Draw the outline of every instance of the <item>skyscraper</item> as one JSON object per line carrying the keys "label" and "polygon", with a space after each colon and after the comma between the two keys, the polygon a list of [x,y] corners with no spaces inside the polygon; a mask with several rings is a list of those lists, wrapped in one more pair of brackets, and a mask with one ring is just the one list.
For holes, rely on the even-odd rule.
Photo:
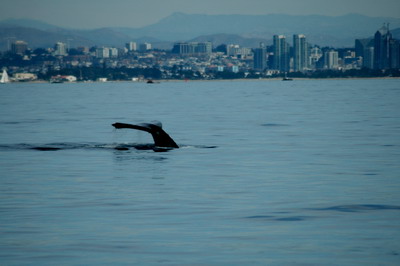
{"label": "skyscraper", "polygon": [[366,51],[367,53],[369,52],[365,50],[371,50],[368,48],[374,47],[374,41],[372,38],[369,38],[365,39],[356,39],[355,42],[355,49],[356,57],[364,57]]}
{"label": "skyscraper", "polygon": [[392,36],[389,30],[388,24],[384,24],[383,27],[376,32],[374,38],[374,68],[377,69],[386,69],[390,68],[390,44],[392,37]]}
{"label": "skyscraper", "polygon": [[390,41],[390,47],[389,45],[390,53],[390,67],[395,69],[396,68],[400,68],[400,42],[397,40],[393,39],[391,40]]}
{"label": "skyscraper", "polygon": [[338,52],[333,50],[332,50],[324,52],[324,57],[325,61],[324,63],[324,67],[328,69],[338,69],[339,67],[338,58]]}
{"label": "skyscraper", "polygon": [[370,47],[365,49],[364,48],[363,55],[363,67],[370,68],[368,69],[373,69],[374,67],[374,47]]}
{"label": "skyscraper", "polygon": [[304,71],[308,66],[308,46],[307,44],[305,35],[293,35],[293,49],[294,61],[293,59],[294,67],[294,71]]}
{"label": "skyscraper", "polygon": [[273,49],[274,55],[273,68],[282,72],[288,72],[290,68],[289,61],[290,63],[289,50],[289,46],[287,42],[286,41],[286,37],[282,35],[274,35],[273,40],[273,45],[274,45]]}
{"label": "skyscraper", "polygon": [[260,71],[264,71],[266,68],[266,63],[267,59],[266,54],[266,50],[264,46],[264,44],[260,44],[260,47],[255,49],[254,52],[254,69]]}

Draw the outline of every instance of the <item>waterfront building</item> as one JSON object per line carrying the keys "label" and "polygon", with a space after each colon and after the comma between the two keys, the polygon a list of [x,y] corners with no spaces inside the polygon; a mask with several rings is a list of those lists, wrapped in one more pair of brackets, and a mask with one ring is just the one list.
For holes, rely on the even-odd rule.
{"label": "waterfront building", "polygon": [[377,69],[389,69],[390,67],[390,42],[392,38],[392,36],[389,30],[389,28],[388,24],[384,24],[382,28],[381,28],[375,33],[374,40],[374,68]]}
{"label": "waterfront building", "polygon": [[390,42],[389,48],[390,50],[390,67],[394,69],[396,68],[400,68],[400,43],[398,40],[392,39]]}
{"label": "waterfront building", "polygon": [[66,56],[67,54],[67,44],[61,42],[57,42],[55,45],[54,55],[59,56]]}
{"label": "waterfront building", "polygon": [[290,69],[290,56],[289,52],[290,48],[288,43],[286,41],[286,37],[283,35],[274,35],[273,40],[273,49],[274,57],[273,68],[280,71],[281,72],[288,72]]}
{"label": "waterfront building", "polygon": [[319,61],[323,56],[322,50],[318,47],[317,46],[310,49],[309,64],[309,65],[311,69],[316,69]]}
{"label": "waterfront building", "polygon": [[293,35],[293,70],[297,72],[298,71],[303,71],[307,69],[308,67],[308,46],[307,44],[305,35]]}
{"label": "waterfront building", "polygon": [[24,55],[28,47],[26,42],[24,41],[18,40],[11,44],[11,52],[15,54]]}
{"label": "waterfront building", "polygon": [[325,58],[324,64],[324,68],[329,69],[338,69],[339,67],[339,59],[338,52],[333,50],[329,50],[324,53],[324,60]]}
{"label": "waterfront building", "polygon": [[18,81],[32,81],[37,79],[37,75],[32,73],[15,73],[14,76],[15,80]]}
{"label": "waterfront building", "polygon": [[366,50],[369,50],[369,48],[374,47],[374,39],[370,38],[366,38],[368,39],[356,39],[355,42],[355,51],[356,57],[362,57],[364,58]]}
{"label": "waterfront building", "polygon": [[371,69],[375,68],[374,67],[374,47],[372,46],[373,47],[369,47],[365,49],[364,48],[363,55],[363,67]]}
{"label": "waterfront building", "polygon": [[238,73],[239,71],[239,67],[234,65],[232,66],[231,66],[229,70],[234,73]]}
{"label": "waterfront building", "polygon": [[254,56],[253,60],[254,64],[253,66],[255,70],[259,71],[263,71],[266,69],[267,65],[267,58],[266,47],[265,49],[264,44],[261,43],[259,48],[254,49]]}

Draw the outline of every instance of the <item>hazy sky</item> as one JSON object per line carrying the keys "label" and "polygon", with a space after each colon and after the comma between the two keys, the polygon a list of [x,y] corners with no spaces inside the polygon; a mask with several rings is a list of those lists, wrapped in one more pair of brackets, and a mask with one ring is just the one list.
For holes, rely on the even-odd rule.
{"label": "hazy sky", "polygon": [[156,0],[0,0],[0,20],[11,18],[24,18],[35,19],[59,26],[74,28],[92,28],[114,26],[139,27],[155,23],[161,19],[175,12],[194,14],[266,14],[276,13],[298,15],[314,14],[336,16],[352,13],[357,13],[374,17],[385,16],[400,18],[400,0],[273,0]]}

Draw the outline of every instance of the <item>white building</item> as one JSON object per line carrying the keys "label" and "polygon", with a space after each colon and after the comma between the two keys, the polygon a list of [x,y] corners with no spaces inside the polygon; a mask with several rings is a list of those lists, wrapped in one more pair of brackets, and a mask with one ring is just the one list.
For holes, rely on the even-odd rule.
{"label": "white building", "polygon": [[37,75],[32,73],[18,73],[14,74],[14,76],[15,80],[20,81],[30,81],[35,80],[37,79]]}
{"label": "white building", "polygon": [[136,51],[137,49],[137,43],[135,42],[128,42],[130,43],[126,43],[126,47],[128,50],[129,51]]}
{"label": "white building", "polygon": [[140,50],[141,52],[145,52],[152,49],[152,47],[150,43],[144,43],[140,44]]}
{"label": "white building", "polygon": [[227,55],[229,56],[233,56],[235,57],[241,53],[240,48],[240,46],[239,45],[229,44],[231,45],[227,45]]}
{"label": "white building", "polygon": [[321,49],[318,47],[313,47],[311,50],[309,57],[309,66],[311,69],[315,69],[316,67],[317,62],[320,60],[323,55]]}
{"label": "white building", "polygon": [[303,71],[307,69],[308,67],[308,46],[305,35],[299,34],[301,35],[293,35],[293,67],[294,71]]}
{"label": "white building", "polygon": [[117,48],[109,48],[109,57],[115,58],[116,56],[117,58],[119,53]]}
{"label": "white building", "polygon": [[67,46],[66,44],[61,42],[57,42],[55,45],[55,48],[54,55],[59,56],[66,56],[67,54]]}
{"label": "white building", "polygon": [[96,57],[99,58],[108,58],[110,57],[110,53],[109,48],[103,47],[101,48],[97,48],[96,51]]}
{"label": "white building", "polygon": [[324,67],[328,69],[338,69],[339,67],[339,59],[338,52],[332,50],[330,51],[325,52],[324,56],[325,60],[324,63]]}

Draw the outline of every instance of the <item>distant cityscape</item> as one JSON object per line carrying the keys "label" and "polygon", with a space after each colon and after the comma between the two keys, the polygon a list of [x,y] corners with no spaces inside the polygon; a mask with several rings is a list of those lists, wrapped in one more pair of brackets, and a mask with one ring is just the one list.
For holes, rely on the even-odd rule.
{"label": "distant cityscape", "polygon": [[29,49],[29,44],[23,40],[19,40],[9,43],[9,50],[0,54],[0,68],[6,71],[11,81],[30,81],[41,80],[53,82],[94,81],[123,80],[176,79],[184,80],[203,79],[271,78],[280,77],[307,78],[352,77],[371,77],[400,76],[400,41],[393,38],[387,23],[375,32],[374,38],[356,39],[354,47],[337,49],[330,47],[324,47],[308,44],[306,35],[298,34],[292,36],[292,45],[288,44],[290,39],[283,35],[273,35],[273,45],[267,46],[262,42],[257,48],[242,47],[237,44],[224,44],[214,47],[211,42],[177,42],[170,50],[152,49],[151,43],[140,43],[132,42],[126,43],[125,48],[105,47],[69,47],[68,43],[58,42],[51,48],[46,47],[33,49]]}

